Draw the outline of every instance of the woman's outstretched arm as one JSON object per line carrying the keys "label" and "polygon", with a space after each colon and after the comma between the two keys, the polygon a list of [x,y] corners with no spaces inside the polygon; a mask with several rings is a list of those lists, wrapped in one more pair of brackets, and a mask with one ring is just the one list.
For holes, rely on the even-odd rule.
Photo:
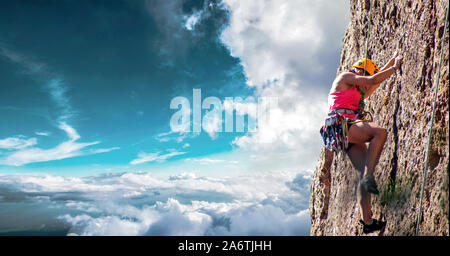
{"label": "woman's outstretched arm", "polygon": [[[380,72],[382,72],[386,70],[394,65],[395,61],[396,58],[399,54],[398,50],[396,50],[391,58],[380,70]],[[369,87],[365,93],[365,97],[363,98],[367,98],[374,93],[374,91],[378,88],[381,83],[378,84],[370,87]]]}
{"label": "woman's outstretched arm", "polygon": [[380,70],[381,71],[383,71],[389,68],[394,65],[395,61],[395,59],[399,54],[398,50],[396,50],[391,58]]}
{"label": "woman's outstretched arm", "polygon": [[[403,59],[402,55],[394,58],[394,65],[389,66],[388,68],[375,74],[371,76],[363,76],[357,75],[353,73],[348,72],[343,74],[341,78],[344,83],[358,86],[363,88],[365,92],[365,98],[369,97],[379,86],[382,82],[395,73],[400,66]],[[389,63],[385,65],[386,67]]]}

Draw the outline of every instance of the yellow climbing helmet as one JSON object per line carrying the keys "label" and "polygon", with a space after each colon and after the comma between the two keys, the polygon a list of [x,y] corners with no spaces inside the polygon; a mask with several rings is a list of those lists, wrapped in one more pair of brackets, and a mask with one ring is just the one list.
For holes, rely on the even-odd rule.
{"label": "yellow climbing helmet", "polygon": [[364,71],[364,67],[366,68],[366,72],[367,72],[371,75],[373,75],[379,72],[379,69],[375,63],[372,60],[365,58],[356,62],[352,65],[352,69],[354,67],[363,69]]}

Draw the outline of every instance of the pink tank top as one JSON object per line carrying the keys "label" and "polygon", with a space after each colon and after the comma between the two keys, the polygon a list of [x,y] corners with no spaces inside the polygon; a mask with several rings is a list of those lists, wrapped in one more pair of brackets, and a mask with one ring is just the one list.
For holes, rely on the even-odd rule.
{"label": "pink tank top", "polygon": [[[328,101],[329,107],[330,105],[329,111],[336,109],[342,108],[354,110],[358,110],[359,108],[359,103],[361,99],[361,94],[357,87],[355,86],[351,88],[343,91],[337,91],[329,94]],[[350,118],[354,118],[355,116],[356,115],[351,115],[343,114],[343,116]]]}

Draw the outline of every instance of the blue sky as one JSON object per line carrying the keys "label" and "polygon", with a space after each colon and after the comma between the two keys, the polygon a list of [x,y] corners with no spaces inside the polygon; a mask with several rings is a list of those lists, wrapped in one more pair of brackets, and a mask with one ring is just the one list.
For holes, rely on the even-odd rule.
{"label": "blue sky", "polygon": [[[308,183],[321,147],[318,129],[326,110],[326,96],[339,64],[341,41],[348,23],[348,2],[310,1],[250,1],[218,0],[68,1],[10,1],[3,3],[0,12],[0,187],[0,201],[4,206],[1,216],[24,208],[38,206],[42,222],[57,222],[74,233],[87,235],[124,233],[123,225],[137,227],[132,235],[153,234],[191,234],[170,230],[162,231],[156,228],[175,216],[199,234],[305,234],[308,229],[307,199],[309,194]],[[193,104],[192,93],[195,88],[201,89],[202,99],[213,95],[222,101],[227,97],[274,97],[279,100],[271,123],[262,123],[257,132],[216,132],[206,129],[198,133],[179,133],[170,130],[170,118],[177,111],[169,108],[171,100],[178,96],[186,97]],[[234,219],[237,224],[246,216],[257,216],[266,210],[286,219],[280,226],[285,229],[252,231],[266,220],[248,226],[248,230],[228,228],[227,232],[210,227],[216,217]],[[88,206],[91,192],[100,193],[115,205],[131,206],[132,212],[105,212],[108,207],[98,202]],[[0,232],[19,231],[18,225],[35,230],[39,223],[24,223],[25,217],[0,224]],[[137,223],[122,223],[121,218],[140,213]],[[118,220],[113,223],[97,218],[99,211]],[[81,195],[61,202],[57,197],[64,193]],[[145,217],[149,211],[159,216],[158,221],[152,222]],[[99,221],[105,225],[104,231],[91,229]],[[300,221],[293,231],[288,228],[290,221]],[[9,198],[25,198],[18,206]],[[269,186],[265,184],[275,177],[280,178]],[[142,184],[136,181],[142,178],[151,184]],[[244,185],[241,180],[252,180]]]}
{"label": "blue sky", "polygon": [[[65,140],[66,135],[59,123],[64,122],[75,130],[80,136],[79,142],[99,142],[88,149],[115,149],[106,153],[64,158],[50,163],[33,161],[27,164],[28,169],[58,166],[61,172],[68,166],[88,166],[92,164],[125,165],[134,159],[139,152],[159,152],[168,149],[180,150],[183,145],[189,144],[189,152],[183,157],[189,157],[232,150],[230,142],[236,135],[223,134],[213,141],[205,134],[196,135],[194,142],[186,138],[183,144],[175,142],[160,142],[155,137],[170,131],[169,120],[174,111],[168,108],[171,98],[178,96],[192,97],[192,88],[201,88],[203,96],[230,97],[251,95],[252,90],[245,85],[246,80],[238,59],[231,56],[218,37],[228,20],[226,11],[213,2],[207,7],[210,15],[195,24],[195,32],[187,29],[187,18],[205,5],[202,1],[188,1],[184,3],[167,3],[155,1],[130,3],[125,1],[101,1],[93,3],[89,1],[58,1],[45,4],[15,1],[2,8],[1,77],[1,115],[6,122],[0,128],[2,138],[36,139],[36,147],[46,149],[54,147]],[[1,168],[6,172],[15,168],[7,164]],[[3,148],[2,153],[8,155],[8,148]]]}

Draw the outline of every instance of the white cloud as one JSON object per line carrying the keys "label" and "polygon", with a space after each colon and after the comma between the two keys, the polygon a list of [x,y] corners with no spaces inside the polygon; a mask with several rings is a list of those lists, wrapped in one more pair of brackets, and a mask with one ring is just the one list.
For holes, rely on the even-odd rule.
{"label": "white cloud", "polygon": [[160,213],[161,217],[156,221],[150,225],[148,230],[143,235],[191,235],[197,236],[204,235],[205,231],[211,224],[212,220],[211,216],[201,212],[194,208],[187,205],[180,204],[177,199],[169,198],[166,203],[158,202],[153,208]]}
{"label": "white cloud", "polygon": [[[312,168],[319,154],[322,142],[319,133],[319,129],[326,115],[327,107],[326,97],[338,65],[342,37],[349,20],[348,4],[340,1],[318,1],[296,0],[279,2],[258,0],[254,1],[224,0],[230,14],[230,24],[222,31],[221,40],[233,56],[239,58],[244,69],[248,85],[255,88],[255,97],[276,97],[279,105],[272,113],[270,122],[260,122],[257,132],[238,137],[233,142],[246,154],[252,155],[257,166],[274,166],[274,162],[291,167]],[[330,76],[329,80],[323,79]]]}
{"label": "white cloud", "polygon": [[[160,142],[168,142],[173,140],[179,143],[180,143],[188,136],[187,133],[170,131],[169,132],[165,132],[157,134],[154,138]],[[175,134],[177,136],[172,136]]]}
{"label": "white cloud", "polygon": [[183,204],[172,198],[168,198],[166,202],[158,202],[152,206],[139,209],[134,208],[117,215],[110,214],[105,216],[94,217],[84,214],[75,216],[65,215],[60,218],[73,225],[71,232],[78,231],[78,235],[187,235],[191,236],[216,235],[309,235],[309,210],[302,210],[296,213],[288,214],[281,209],[272,205],[229,203],[213,203],[202,201],[194,201],[190,204]]}
{"label": "white cloud", "polygon": [[219,229],[213,230],[213,235],[240,235],[244,236],[269,235],[274,235],[281,236],[286,235],[290,236],[297,235],[309,235],[309,211],[306,209],[294,214],[286,214],[281,208],[271,205],[264,205],[256,204],[248,207],[241,207],[232,210],[225,214],[229,219],[229,225],[228,229]]}
{"label": "white cloud", "polygon": [[162,161],[174,156],[184,154],[187,152],[178,152],[174,151],[176,152],[172,152],[165,154],[161,154],[161,152],[152,153],[148,153],[142,152],[138,154],[138,158],[135,159],[130,162],[130,164],[134,165],[141,164],[147,162],[158,161]]}
{"label": "white cloud", "polygon": [[128,236],[137,235],[143,232],[142,224],[127,219],[123,219],[117,216],[106,216],[102,217],[94,218],[88,215],[80,215],[73,217],[67,214],[68,215],[61,216],[60,219],[64,220],[74,226],[73,229],[77,229],[79,225],[83,230],[80,235],[88,236],[97,235],[103,236],[112,235],[119,235]]}
{"label": "white cloud", "polygon": [[196,175],[192,173],[188,173],[184,172],[183,173],[174,175],[170,175],[169,178],[169,180],[192,180],[196,178]]}
{"label": "white cloud", "polygon": [[210,164],[223,163],[226,161],[224,160],[218,159],[202,158],[196,159],[190,158],[192,159],[186,159],[186,161],[190,161],[195,163],[204,164]]}
{"label": "white cloud", "polygon": [[79,139],[80,137],[78,133],[77,133],[75,129],[74,129],[66,123],[65,122],[61,122],[59,128],[65,131],[68,136],[70,139],[70,141],[75,141]]}
{"label": "white cloud", "polygon": [[311,73],[315,76],[320,74],[320,70],[329,66],[329,61],[321,60],[321,52],[329,50],[336,51],[339,55],[341,39],[345,31],[345,26],[349,23],[348,12],[348,3],[337,1],[330,2],[323,0],[311,2],[307,0],[273,1],[266,1],[260,0],[254,1],[224,0],[230,11],[230,25],[222,32],[221,39],[230,50],[233,56],[240,58],[250,85],[255,86],[263,86],[269,82],[281,79],[288,75],[292,76],[296,80],[301,80],[306,71]]}
{"label": "white cloud", "polygon": [[186,19],[185,28],[190,31],[194,29],[196,24],[201,20],[201,17],[203,13],[203,11],[198,11],[196,12],[195,12],[191,15],[185,18]]}
{"label": "white cloud", "polygon": [[20,137],[11,137],[4,139],[0,140],[0,149],[10,149],[8,150],[15,149],[20,149],[32,146],[36,144],[37,143],[37,139],[35,138],[26,139],[20,138],[23,136],[18,136]]}
{"label": "white cloud", "polygon": [[111,151],[120,149],[120,147],[111,147],[113,148],[109,148],[93,149],[89,151],[92,154],[104,153],[109,152]]}
{"label": "white cloud", "polygon": [[0,143],[15,149],[17,150],[0,159],[0,164],[16,166],[19,166],[31,163],[64,159],[82,155],[102,153],[117,149],[117,147],[106,149],[95,149],[88,151],[82,150],[86,147],[100,143],[99,141],[83,143],[84,142],[77,142],[80,138],[80,136],[75,129],[64,122],[61,122],[59,126],[61,130],[65,131],[70,140],[63,142],[52,148],[46,149],[35,147],[30,147],[36,145],[36,139],[34,138],[27,140],[15,140],[10,138],[3,140]]}
{"label": "white cloud", "polygon": [[113,191],[121,188],[105,184],[100,184],[96,183],[92,184],[88,183],[85,179],[73,177],[64,177],[48,175],[43,176],[33,175],[4,175],[0,177],[0,185],[12,187],[18,190],[31,193],[36,192],[68,192],[73,191],[86,192]]}
{"label": "white cloud", "polygon": [[51,134],[48,132],[35,132],[36,135],[41,136],[48,136]]}
{"label": "white cloud", "polygon": [[[189,138],[193,138],[199,135],[199,133],[190,132],[192,133],[186,132],[182,132],[168,131],[170,132],[166,132],[160,133],[154,136],[155,139],[160,142],[165,142],[174,141],[178,143],[180,143],[184,141],[185,139]],[[188,144],[189,145],[190,144],[186,143],[184,145]]]}

